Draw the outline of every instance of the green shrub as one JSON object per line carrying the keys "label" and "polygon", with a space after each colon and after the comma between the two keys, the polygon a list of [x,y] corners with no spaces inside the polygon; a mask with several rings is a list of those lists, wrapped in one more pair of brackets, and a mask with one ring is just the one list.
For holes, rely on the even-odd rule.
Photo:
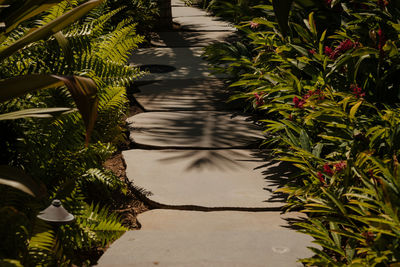
{"label": "green shrub", "polygon": [[[398,21],[400,12],[394,1],[298,1],[265,1],[265,16],[250,19],[238,25],[246,38],[235,44],[217,44],[206,48],[206,55],[216,70],[230,74],[231,86],[237,93],[231,100],[242,99],[247,101],[247,108],[252,108],[262,116],[268,139],[263,143],[275,148],[276,156],[281,160],[290,162],[299,169],[287,184],[278,191],[287,193],[287,209],[301,209],[308,217],[308,221],[298,224],[304,233],[313,236],[320,248],[311,248],[315,253],[314,257],[301,260],[308,266],[387,266],[400,261],[399,202],[399,178],[398,167],[400,127],[399,86],[398,52],[400,25]],[[276,16],[267,13],[273,8]]]}
{"label": "green shrub", "polygon": [[[29,182],[27,193],[33,193],[35,197],[3,184],[0,187],[1,202],[0,211],[0,235],[4,241],[0,247],[0,258],[17,265],[17,261],[25,266],[61,266],[75,264],[80,266],[90,264],[78,255],[100,246],[104,246],[122,234],[125,230],[117,216],[106,207],[112,192],[118,191],[122,194],[126,191],[125,184],[103,166],[104,161],[115,152],[115,146],[125,138],[122,126],[128,103],[125,88],[141,73],[138,69],[127,65],[127,58],[144,38],[136,33],[137,21],[126,14],[126,8],[121,5],[115,10],[105,1],[76,22],[68,25],[55,35],[47,35],[8,54],[0,62],[0,83],[12,86],[15,81],[32,78],[61,77],[66,83],[51,83],[48,89],[28,93],[1,103],[0,112],[3,116],[0,120],[2,128],[0,146],[2,150],[0,172],[11,171],[6,165],[24,170],[30,177],[20,173],[22,184]],[[85,1],[52,1],[53,7],[42,12],[35,12],[36,6],[31,2],[33,15],[5,34],[0,41],[0,54],[19,42],[29,32],[38,27],[46,27],[62,15],[81,6]],[[38,212],[48,206],[53,198],[59,198],[65,207],[77,217],[75,222],[58,230],[36,218]],[[89,107],[73,94],[68,86],[81,86],[79,78],[96,85],[97,96],[87,100],[98,102],[98,106],[93,106],[90,111],[97,116],[97,120],[88,120],[82,109]],[[10,10],[18,8],[15,1],[8,1]],[[91,142],[88,146],[89,137],[85,135],[90,128]],[[77,107],[82,113],[76,112]],[[29,88],[29,82],[24,84]]]}

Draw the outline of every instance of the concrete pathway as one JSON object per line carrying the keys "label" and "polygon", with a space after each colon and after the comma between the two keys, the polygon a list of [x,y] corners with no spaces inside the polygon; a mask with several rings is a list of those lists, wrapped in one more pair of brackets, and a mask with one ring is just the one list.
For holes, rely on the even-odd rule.
{"label": "concrete pathway", "polygon": [[303,266],[296,259],[310,256],[311,252],[306,247],[312,245],[309,236],[298,233],[291,226],[292,222],[303,219],[299,213],[281,214],[280,209],[284,204],[282,196],[273,192],[286,181],[291,170],[285,164],[271,160],[269,151],[256,149],[264,137],[261,129],[244,114],[239,114],[223,103],[228,94],[222,80],[210,74],[207,64],[201,57],[203,46],[232,37],[235,30],[232,26],[194,7],[187,7],[180,1],[172,0],[174,21],[180,23],[182,31],[160,33],[159,38],[153,41],[154,48],[141,49],[131,57],[132,64],[139,66],[156,66],[156,70],[163,68],[158,65],[169,65],[171,72],[156,71],[142,78],[143,82],[135,96],[146,112],[128,118],[132,141],[139,148],[122,152],[127,166],[127,176],[143,195],[152,210],[138,216],[138,220],[142,227],[140,231],[129,231],[111,245],[98,262],[98,266],[262,266],[280,267]]}
{"label": "concrete pathway", "polygon": [[138,219],[142,224],[142,229],[138,231],[130,231],[125,234],[108,249],[100,261],[100,266],[163,266],[178,267],[182,266],[193,267],[201,266],[230,267],[267,267],[304,266],[296,261],[298,257],[305,256],[304,239],[303,235],[295,232],[288,227],[288,216],[281,216],[277,213],[258,213],[230,211],[210,212],[153,210],[140,215]]}
{"label": "concrete pathway", "polygon": [[[228,105],[224,103],[228,94],[228,91],[221,80],[217,79],[191,79],[173,80],[155,81],[146,85],[140,86],[140,92],[133,95],[144,107],[145,105],[147,111],[191,111],[195,110],[202,111],[206,111],[227,110]],[[230,108],[233,108],[231,104]]]}

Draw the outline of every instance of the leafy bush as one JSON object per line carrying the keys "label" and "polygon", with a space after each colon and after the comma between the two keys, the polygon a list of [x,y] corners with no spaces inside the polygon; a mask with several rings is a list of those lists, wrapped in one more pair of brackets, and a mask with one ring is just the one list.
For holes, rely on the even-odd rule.
{"label": "leafy bush", "polygon": [[[1,96],[1,100],[8,100],[0,104],[1,146],[2,151],[0,172],[9,176],[13,182],[18,180],[18,188],[24,192],[8,186],[11,182],[0,185],[1,204],[0,209],[0,236],[4,241],[0,247],[1,261],[16,265],[21,264],[28,266],[61,266],[73,264],[81,265],[90,264],[78,256],[83,252],[109,243],[125,231],[118,217],[105,206],[113,191],[126,192],[125,184],[102,166],[103,162],[115,152],[115,146],[124,139],[122,125],[128,103],[125,89],[141,72],[137,69],[127,65],[127,57],[145,39],[136,33],[136,21],[125,14],[126,8],[121,5],[115,10],[106,1],[92,9],[82,18],[77,17],[68,24],[60,24],[47,34],[31,39],[29,45],[24,44],[17,49],[10,50],[14,45],[46,28],[85,5],[84,1],[50,1],[38,6],[28,0],[24,7],[32,15],[17,23],[0,38],[0,72],[1,94],[17,90],[18,81],[24,94],[19,93],[17,98]],[[78,218],[73,224],[61,227],[57,230],[36,218],[37,213],[49,205],[50,199],[59,198],[65,207]],[[83,82],[94,84],[98,96],[88,95],[86,100],[99,103],[88,107],[72,90],[78,88],[82,94],[89,93]],[[12,14],[20,12],[17,1],[7,1],[8,7],[0,11]],[[31,91],[26,88],[37,89],[43,87],[47,90]],[[88,145],[89,135],[85,136],[85,131],[91,135],[91,144]],[[52,82],[41,85],[47,78]],[[96,123],[91,114],[97,114]],[[49,10],[47,4],[53,4]],[[55,29],[60,30],[54,35]],[[82,113],[76,112],[77,107]]]}
{"label": "leafy bush", "polygon": [[280,160],[292,162],[299,170],[289,183],[279,190],[287,194],[287,209],[300,209],[308,215],[308,221],[298,224],[303,232],[313,236],[320,248],[311,248],[315,253],[314,257],[301,260],[308,266],[387,266],[400,261],[399,202],[399,178],[398,165],[400,132],[399,85],[398,52],[400,25],[398,21],[400,13],[397,4],[393,1],[264,1],[265,16],[243,21],[239,26],[246,38],[235,44],[217,44],[206,48],[206,55],[216,70],[230,73],[231,87],[238,92],[231,100],[244,99],[255,111],[264,116],[263,121],[268,138],[264,144],[275,148],[275,153]]}
{"label": "leafy bush", "polygon": [[261,6],[264,1],[262,0],[251,0],[253,1],[245,0],[237,0],[233,1],[219,0],[204,0],[199,4],[204,7],[216,15],[227,20],[237,23],[241,22],[241,21],[250,19],[261,14]]}

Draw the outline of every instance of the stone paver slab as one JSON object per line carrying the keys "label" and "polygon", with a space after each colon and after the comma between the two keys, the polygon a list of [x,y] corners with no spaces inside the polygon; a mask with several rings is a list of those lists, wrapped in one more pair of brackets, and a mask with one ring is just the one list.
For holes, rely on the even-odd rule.
{"label": "stone paver slab", "polygon": [[215,32],[199,32],[183,31],[178,32],[159,32],[158,34],[159,36],[151,40],[151,45],[158,47],[187,47],[191,46],[204,47],[217,42],[229,41],[229,40],[234,38],[234,33],[229,31]]}
{"label": "stone paver slab", "polygon": [[175,22],[180,24],[182,29],[194,31],[236,31],[236,28],[224,21],[219,20],[215,18],[206,16],[199,16],[195,17],[177,17],[173,19],[174,21]]}
{"label": "stone paver slab", "polygon": [[281,215],[277,213],[254,213],[226,211],[222,212],[210,212],[206,213],[191,211],[153,210],[139,215],[138,219],[142,225],[142,230],[127,232],[110,247],[100,259],[98,265],[102,267],[113,266],[168,266],[175,267],[179,266],[236,267],[281,267],[304,266],[296,261],[300,258],[309,257],[313,254],[305,247],[312,246],[310,237],[296,232],[288,227],[288,223],[285,218],[298,218],[296,213]]}
{"label": "stone paver slab", "polygon": [[183,0],[171,0],[171,6],[174,7],[183,7],[187,6]]}
{"label": "stone paver slab", "polygon": [[[182,6],[175,6],[177,7],[172,7],[172,16],[175,17],[185,17],[204,16],[208,16],[208,13],[205,11],[201,9],[192,7]],[[210,17],[210,21],[212,18],[213,17]]]}
{"label": "stone paver slab", "polygon": [[229,93],[224,84],[223,81],[216,79],[195,79],[193,80],[175,80],[157,81],[153,83],[139,87],[140,92],[135,94],[134,95],[137,101],[148,111],[161,111],[204,110],[225,110],[229,107],[234,108],[224,102],[229,98]]}
{"label": "stone paver slab", "polygon": [[231,113],[226,112],[208,111],[193,111],[189,112],[184,111],[180,112],[149,112],[141,113],[127,119],[131,133],[131,140],[135,143],[143,145],[158,147],[207,148],[230,148],[247,146],[256,142],[263,138],[261,128],[246,120],[246,117],[238,115],[234,117]]}
{"label": "stone paver slab", "polygon": [[166,73],[151,73],[140,78],[141,81],[160,80],[183,79],[190,79],[210,77],[211,73],[208,68],[207,62],[202,59],[201,56],[203,52],[203,48],[199,47],[171,48],[145,48],[136,50],[129,60],[130,64],[135,66],[152,65],[169,65],[175,67],[177,70]]}
{"label": "stone paver slab", "polygon": [[257,151],[236,149],[228,150],[144,150],[136,149],[122,152],[127,166],[127,177],[134,185],[151,193],[147,198],[154,202],[165,205],[172,206],[192,205],[210,208],[226,207],[231,208],[247,208],[253,210],[260,208],[278,208],[283,206],[281,195],[273,194],[273,192],[281,183],[286,181],[289,170],[277,162],[264,162],[265,158]]}

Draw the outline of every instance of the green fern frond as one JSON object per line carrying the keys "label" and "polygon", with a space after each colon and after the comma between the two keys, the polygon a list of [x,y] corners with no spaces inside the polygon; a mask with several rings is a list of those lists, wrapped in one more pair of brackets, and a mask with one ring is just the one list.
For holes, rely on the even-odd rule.
{"label": "green fern frond", "polygon": [[128,100],[127,99],[125,87],[108,86],[104,91],[102,91],[99,95],[99,113],[103,112],[104,111],[108,112],[109,111],[118,111],[122,110],[123,113],[124,108],[127,104]]}
{"label": "green fern frond", "polygon": [[56,246],[57,241],[56,239],[56,235],[54,231],[50,225],[39,219],[36,219],[35,225],[32,236],[29,241],[29,245],[28,246],[30,262],[32,262],[38,265],[45,265],[52,261],[53,250]]}
{"label": "green fern frond", "polygon": [[98,35],[103,33],[104,27],[107,22],[109,22],[110,19],[126,7],[120,7],[120,8],[113,10],[104,14],[93,20],[92,25],[92,31],[91,31],[94,36],[98,36]]}
{"label": "green fern frond", "polygon": [[125,184],[120,180],[110,171],[104,171],[99,169],[93,168],[87,170],[85,174],[83,176],[87,181],[96,182],[100,183],[112,190],[119,189]]}
{"label": "green fern frond", "polygon": [[[104,60],[111,61],[117,63],[126,63],[129,56],[132,50],[137,48],[140,43],[144,41],[144,37],[137,35],[135,29],[137,24],[130,24],[123,27],[117,26],[116,30],[105,36],[104,41],[99,44],[97,51],[98,51],[97,55]],[[126,22],[121,22],[124,24]]]}
{"label": "green fern frond", "polygon": [[138,68],[131,66],[126,66],[125,64],[110,62],[112,61],[106,61],[96,56],[89,54],[83,54],[80,58],[76,58],[76,68],[80,69],[82,73],[91,72],[96,76],[102,79],[106,84],[123,85],[128,84],[143,74]]}
{"label": "green fern frond", "polygon": [[69,10],[78,5],[78,1],[74,0],[73,1],[69,0],[70,1],[64,1],[53,7],[48,10],[48,15],[47,15],[41,20],[37,22],[41,25],[44,25],[52,21],[58,17],[62,15]]}
{"label": "green fern frond", "polygon": [[92,203],[81,216],[77,216],[77,223],[86,234],[91,237],[92,240],[104,246],[105,245],[111,242],[127,231],[127,228],[122,225],[119,220],[118,215],[114,213],[110,213],[107,207],[100,208],[100,206]]}

